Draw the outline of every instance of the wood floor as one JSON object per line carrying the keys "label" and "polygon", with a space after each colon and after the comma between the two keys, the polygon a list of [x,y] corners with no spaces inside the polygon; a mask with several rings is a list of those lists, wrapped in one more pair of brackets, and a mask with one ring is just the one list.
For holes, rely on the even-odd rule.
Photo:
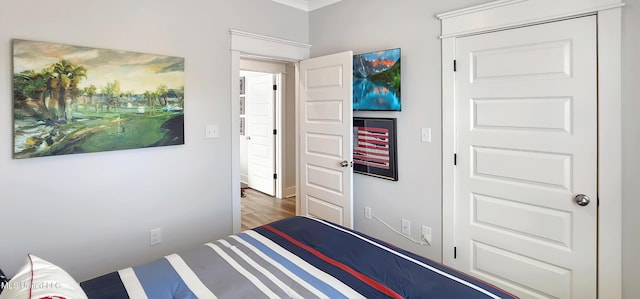
{"label": "wood floor", "polygon": [[295,197],[293,197],[282,199],[278,199],[249,188],[244,188],[243,191],[244,195],[241,199],[241,229],[244,230],[252,228],[291,216],[295,216]]}

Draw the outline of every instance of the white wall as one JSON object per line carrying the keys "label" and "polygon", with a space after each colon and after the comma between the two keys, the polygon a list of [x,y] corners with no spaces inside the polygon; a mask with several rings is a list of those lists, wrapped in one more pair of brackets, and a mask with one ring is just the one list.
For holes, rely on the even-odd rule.
{"label": "white wall", "polygon": [[622,206],[623,210],[622,224],[623,228],[622,234],[623,238],[623,259],[622,263],[623,273],[623,298],[637,298],[640,293],[640,285],[638,281],[640,274],[640,235],[638,231],[640,227],[640,200],[639,196],[640,192],[640,116],[640,73],[640,0],[626,0],[626,5],[623,9],[623,111],[622,119],[623,131],[623,145],[622,152],[623,165],[622,182],[623,188],[622,192],[623,200]]}
{"label": "white wall", "polygon": [[[231,129],[231,115],[230,92],[230,28],[303,42],[308,42],[308,15],[304,12],[266,0],[193,0],[187,1],[161,0],[122,0],[100,1],[68,0],[52,1],[24,0],[19,1],[4,1],[0,13],[0,100],[0,170],[0,222],[3,228],[0,244],[0,266],[11,276],[24,261],[26,253],[30,252],[59,264],[71,272],[77,279],[82,280],[127,266],[151,260],[168,253],[218,238],[232,232],[231,171]],[[156,148],[16,160],[12,159],[11,38],[17,38],[185,57],[185,145]],[[163,243],[149,248],[149,228],[163,228]],[[219,124],[220,139],[204,139],[205,124]]]}
{"label": "white wall", "polygon": [[[435,14],[488,2],[477,0],[434,1],[409,0],[392,2],[381,0],[347,0],[310,13],[310,38],[312,57],[348,50],[360,53],[396,47],[402,47],[402,112],[354,112],[360,116],[396,117],[398,121],[398,140],[399,182],[392,182],[356,174],[354,175],[355,219],[355,228],[436,260],[441,260],[441,142],[441,92],[440,63],[441,55],[439,35],[441,26]],[[640,234],[636,231],[640,224],[640,202],[637,198],[640,193],[640,160],[637,155],[640,151],[640,88],[639,79],[640,60],[637,55],[640,51],[640,0],[626,0],[627,5],[623,10],[624,91],[623,108],[623,232],[623,291],[626,298],[635,298],[640,291],[640,285],[636,282],[640,274]],[[371,206],[373,213],[398,229],[402,218],[411,219],[413,238],[417,239],[420,225],[430,225],[433,229],[433,247],[417,246],[391,232],[375,220],[370,221],[363,218],[364,206]],[[420,143],[420,127],[431,127],[433,143]]]}

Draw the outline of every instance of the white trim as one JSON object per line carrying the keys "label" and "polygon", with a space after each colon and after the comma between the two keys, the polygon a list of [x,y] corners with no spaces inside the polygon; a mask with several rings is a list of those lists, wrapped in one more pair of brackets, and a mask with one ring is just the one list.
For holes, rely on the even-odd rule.
{"label": "white trim", "polygon": [[240,116],[239,118],[240,104],[238,100],[240,92],[239,84],[240,76],[240,52],[232,50],[230,54],[231,58],[231,71],[230,76],[231,80],[230,84],[231,98],[231,168],[232,221],[232,225],[233,233],[237,233],[241,231],[241,205],[240,162],[240,133],[238,128],[240,128]]}
{"label": "white trim", "polygon": [[308,12],[309,12],[309,1],[307,0],[272,0],[272,1],[295,8]]}
{"label": "white trim", "polygon": [[598,231],[598,292],[600,298],[621,298],[622,266],[622,184],[622,92],[622,14],[621,9],[599,11],[598,18],[598,83],[599,102],[598,107],[599,119],[598,132],[598,173],[599,214]]}
{"label": "white trim", "polygon": [[[525,26],[529,26],[556,20],[560,20],[583,15],[596,14],[608,10],[615,9],[625,6],[624,2],[616,4],[608,5],[596,8],[588,9],[547,17],[512,23],[489,27],[482,28],[466,31],[449,34],[438,37],[442,39],[450,37],[462,37],[472,35],[516,28]],[[519,2],[526,1],[528,0],[519,0]]]}
{"label": "white trim", "polygon": [[284,189],[283,194],[283,198],[287,198],[296,196],[296,189],[297,189],[295,185],[293,186],[289,186]]}
{"label": "white trim", "polygon": [[300,136],[299,138],[300,130],[298,125],[300,122],[300,112],[301,110],[298,104],[300,99],[300,64],[298,61],[295,65],[295,104],[296,102],[295,109],[295,161],[296,177],[295,175],[296,186],[295,192],[296,200],[296,215],[301,215],[302,213],[301,204],[302,200],[300,190],[300,185],[301,185],[299,172],[300,166]]}
{"label": "white trim", "polygon": [[[310,54],[310,45],[303,43],[255,34],[232,29],[230,32],[231,44],[230,48],[231,54],[230,87],[231,115],[231,183],[232,205],[232,228],[234,234],[241,231],[240,181],[239,130],[236,130],[240,124],[238,94],[239,96],[239,85],[240,59],[241,55],[293,62],[309,58]],[[296,68],[296,81],[298,73]]]}
{"label": "white trim", "polygon": [[455,177],[454,157],[456,146],[455,132],[456,128],[455,113],[455,87],[455,72],[452,71],[453,65],[453,57],[455,57],[455,38],[447,38],[442,40],[442,98],[442,185],[442,257],[442,262],[451,266],[454,262],[454,251],[450,248],[444,248],[448,244],[455,244],[456,237],[455,232],[455,201],[454,203]]}
{"label": "white trim", "polygon": [[239,53],[253,56],[268,57],[272,59],[278,59],[286,61],[298,61],[309,57],[311,45],[304,43],[289,40],[251,33],[233,29],[230,29],[231,39],[231,50],[241,52]]}
{"label": "white trim", "polygon": [[339,2],[343,0],[309,0],[309,11],[312,11],[323,7],[328,6],[332,4]]}
{"label": "white trim", "polygon": [[503,6],[511,5],[528,0],[500,0],[482,4],[473,6],[449,12],[442,13],[435,16],[441,20],[460,16],[474,13],[486,10],[491,10]]}
{"label": "white trim", "polygon": [[561,1],[551,0],[499,0],[436,15],[441,21],[441,34],[440,38],[457,37],[513,28],[528,25],[596,13],[611,9],[615,9],[625,5],[621,0],[565,0]]}
{"label": "white trim", "polygon": [[[588,14],[596,14],[598,18],[598,136],[598,196],[599,200],[598,225],[598,298],[622,298],[622,225],[621,221],[622,189],[621,183],[622,163],[622,126],[621,122],[622,104],[622,8],[625,4],[620,1],[603,0],[583,1],[575,1],[564,7],[557,9],[558,1],[536,1],[536,11],[531,11],[532,2],[515,0],[511,1],[500,0],[478,6],[438,15],[442,23],[442,111],[442,126],[443,130],[442,159],[443,189],[442,193],[443,217],[443,263],[453,265],[453,254],[451,247],[455,245],[453,209],[454,209],[453,197],[455,170],[453,166],[453,152],[455,148],[455,111],[454,102],[455,94],[454,75],[451,64],[455,56],[455,46],[456,38],[469,35],[529,25]],[[495,10],[491,12],[492,18],[489,26],[485,23],[488,10]],[[520,12],[515,18],[511,13],[514,8]]]}
{"label": "white trim", "polygon": [[285,5],[289,6],[308,12],[330,5],[339,2],[343,0],[272,0],[273,1]]}
{"label": "white trim", "polygon": [[283,123],[284,113],[283,100],[286,96],[284,95],[286,90],[284,73],[274,74],[274,85],[278,86],[274,95],[275,99],[274,112],[274,123],[276,132],[274,144],[275,146],[275,171],[276,175],[275,184],[275,197],[279,199],[283,199],[283,189],[284,175],[282,169],[284,142],[283,136],[284,132]]}

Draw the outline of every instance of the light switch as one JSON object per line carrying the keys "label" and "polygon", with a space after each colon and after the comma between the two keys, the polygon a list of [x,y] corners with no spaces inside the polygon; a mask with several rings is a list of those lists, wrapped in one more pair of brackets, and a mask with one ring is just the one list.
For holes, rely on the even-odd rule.
{"label": "light switch", "polygon": [[214,138],[219,138],[219,129],[218,125],[206,125],[205,130],[205,138],[209,139]]}
{"label": "light switch", "polygon": [[421,134],[421,138],[422,142],[426,143],[430,143],[431,141],[431,129],[429,128],[422,128]]}

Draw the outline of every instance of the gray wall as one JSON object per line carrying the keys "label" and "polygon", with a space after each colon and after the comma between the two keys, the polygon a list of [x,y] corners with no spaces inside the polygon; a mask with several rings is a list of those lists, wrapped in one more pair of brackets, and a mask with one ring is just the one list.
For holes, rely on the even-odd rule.
{"label": "gray wall", "polygon": [[283,197],[296,196],[296,139],[295,135],[296,131],[296,109],[295,105],[296,99],[296,91],[295,64],[289,63],[286,68],[287,75],[286,88],[286,94],[284,106],[284,117],[282,118],[284,130],[284,148],[283,171],[285,175],[283,185]]}
{"label": "gray wall", "polygon": [[623,188],[622,192],[623,200],[622,204],[623,212],[622,222],[623,226],[623,298],[637,298],[640,293],[640,254],[640,234],[638,230],[640,226],[640,200],[638,196],[640,192],[640,119],[639,115],[640,109],[640,0],[626,0],[626,5],[623,10],[623,111],[622,115],[623,129],[622,153],[623,165],[622,182]]}
{"label": "gray wall", "polygon": [[[354,178],[355,216],[355,228],[437,260],[441,258],[441,186],[441,92],[440,63],[441,53],[439,40],[440,24],[435,14],[486,2],[477,0],[435,1],[406,0],[392,2],[379,0],[347,0],[310,13],[310,42],[312,46],[312,57],[348,50],[360,53],[396,47],[402,47],[403,76],[402,93],[403,112],[368,113],[356,112],[357,116],[398,117],[398,136],[399,182],[391,182],[355,174]],[[640,201],[636,198],[640,191],[640,160],[637,155],[640,151],[640,88],[639,79],[640,60],[637,55],[640,51],[640,0],[628,0],[623,12],[624,89],[623,108],[623,220],[623,286],[624,298],[635,298],[640,292],[640,284],[636,283],[640,275],[640,235],[637,231],[640,221],[637,215],[640,210]],[[371,221],[363,219],[363,210],[366,205],[372,207],[373,213],[398,229],[402,218],[411,219],[413,238],[417,238],[420,225],[430,225],[434,232],[432,248],[415,245],[399,237],[376,221]],[[420,127],[432,127],[433,143],[426,144],[420,142]]]}
{"label": "gray wall", "polygon": [[[355,228],[435,260],[441,260],[441,105],[441,62],[440,23],[435,14],[475,4],[481,1],[435,1],[407,0],[390,2],[382,0],[346,0],[310,13],[310,38],[312,57],[348,50],[360,53],[400,47],[402,63],[402,112],[354,112],[354,116],[383,117],[397,117],[397,138],[399,181],[395,182],[354,173],[354,202]],[[410,220],[412,237],[418,241],[421,225],[432,227],[432,246],[428,247],[415,244],[394,233],[377,220],[364,220],[364,206],[372,207],[372,213],[399,230],[402,218]],[[421,127],[432,128],[432,143],[421,143]]]}
{"label": "gray wall", "polygon": [[[230,28],[308,43],[308,13],[265,0],[191,0],[186,2],[170,0],[122,0],[100,1],[69,0],[53,1],[25,0],[20,1],[4,1],[0,13],[0,100],[0,170],[0,222],[3,229],[0,244],[0,266],[10,274],[15,273],[29,252],[61,265],[80,280],[130,265],[147,261],[169,253],[232,233],[231,168],[231,129],[231,108],[230,81]],[[11,38],[17,38],[185,57],[185,145],[179,146],[16,160],[12,159]],[[149,247],[149,230],[158,227],[163,228],[163,243]],[[205,124],[219,124],[220,139],[204,139]]]}

